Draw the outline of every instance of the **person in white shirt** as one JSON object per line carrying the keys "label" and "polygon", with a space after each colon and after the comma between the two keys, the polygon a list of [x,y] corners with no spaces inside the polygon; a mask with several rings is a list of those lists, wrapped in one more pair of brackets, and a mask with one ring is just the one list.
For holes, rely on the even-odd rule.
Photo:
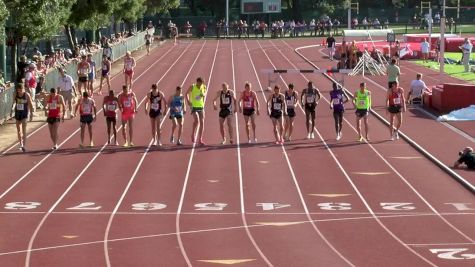
{"label": "person in white shirt", "polygon": [[75,99],[78,93],[77,93],[73,78],[69,75],[65,73],[67,72],[62,68],[59,68],[58,70],[60,74],[57,83],[57,87],[59,90],[59,94],[63,97],[64,101],[68,106],[68,118],[70,118],[73,110],[73,99]]}
{"label": "person in white shirt", "polygon": [[429,92],[429,90],[425,83],[422,79],[422,75],[423,74],[419,73],[416,76],[416,80],[413,80],[410,85],[410,88],[408,94],[406,98],[408,104],[414,103],[414,99],[418,100],[419,98],[421,104],[423,101],[423,95]]}
{"label": "person in white shirt", "polygon": [[421,43],[421,49],[423,60],[423,62],[427,62],[427,61],[429,54],[430,49],[430,45],[427,41],[427,39],[423,39],[425,40]]}
{"label": "person in white shirt", "polygon": [[469,72],[469,62],[473,46],[471,42],[467,39],[469,38],[465,38],[464,43],[460,48],[462,49],[463,55],[463,63],[465,70],[465,72]]}

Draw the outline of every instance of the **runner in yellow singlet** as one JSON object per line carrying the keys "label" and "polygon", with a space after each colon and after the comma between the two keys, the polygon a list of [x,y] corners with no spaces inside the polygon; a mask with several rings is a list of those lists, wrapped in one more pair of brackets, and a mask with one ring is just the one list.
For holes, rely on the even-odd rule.
{"label": "runner in yellow singlet", "polygon": [[198,131],[197,139],[200,145],[205,145],[203,139],[204,123],[205,115],[204,108],[207,89],[201,77],[198,77],[195,84],[191,85],[186,93],[186,97],[185,98],[188,104],[191,108],[191,113],[194,119],[193,126],[192,136],[191,137],[192,143],[195,143],[195,135]]}
{"label": "runner in yellow singlet", "polygon": [[360,83],[360,90],[356,91],[354,96],[353,103],[356,109],[356,123],[358,134],[358,141],[362,142],[363,138],[361,132],[361,122],[360,124],[361,119],[364,119],[365,129],[366,134],[365,135],[366,140],[369,141],[369,134],[368,136],[369,129],[368,120],[369,112],[371,108],[372,101],[371,100],[371,93],[366,87],[366,83],[362,82],[364,83]]}

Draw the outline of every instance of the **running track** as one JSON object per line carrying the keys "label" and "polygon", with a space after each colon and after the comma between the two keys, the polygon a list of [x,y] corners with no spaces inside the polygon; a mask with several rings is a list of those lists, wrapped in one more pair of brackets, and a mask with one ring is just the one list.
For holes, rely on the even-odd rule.
{"label": "running track", "polygon": [[[143,111],[143,101],[136,119],[134,141],[137,146],[131,149],[104,146],[107,140],[103,118],[99,118],[95,126],[95,148],[78,150],[79,137],[77,120],[67,121],[60,127],[60,140],[64,141],[58,151],[50,153],[47,129],[40,130],[29,139],[29,153],[10,152],[0,157],[1,178],[0,183],[0,264],[4,266],[208,266],[219,264],[235,264],[253,266],[472,266],[475,262],[475,197],[401,139],[389,143],[387,127],[371,118],[371,143],[356,143],[352,109],[346,113],[342,140],[335,142],[332,115],[325,100],[321,100],[317,113],[316,140],[305,140],[305,129],[302,110],[298,108],[293,141],[282,146],[274,145],[270,122],[263,107],[257,119],[258,144],[246,145],[243,118],[239,113],[234,118],[235,130],[239,135],[238,145],[214,145],[220,142],[217,114],[212,108],[211,101],[223,81],[227,82],[239,92],[247,80],[258,93],[261,106],[265,103],[263,87],[267,86],[267,77],[259,70],[273,68],[311,68],[293,49],[309,41],[268,40],[262,41],[200,40],[177,45],[165,44],[138,63],[134,88],[139,100],[143,99],[151,83],[157,82],[167,96],[173,92],[176,85],[188,86],[199,76],[205,78],[209,91],[207,102],[205,140],[210,144],[201,148],[190,145],[191,117],[186,115],[184,134],[185,147],[168,146],[171,124],[168,119],[163,122],[162,142],[167,145],[158,149],[150,146],[149,120]],[[286,83],[293,82],[299,90],[305,87],[307,79],[313,80],[327,99],[330,82],[321,75],[284,74],[277,82],[284,88]],[[119,89],[121,84],[120,78],[112,80],[113,87]],[[317,58],[315,51],[306,52]],[[411,130],[403,127],[412,138]]]}

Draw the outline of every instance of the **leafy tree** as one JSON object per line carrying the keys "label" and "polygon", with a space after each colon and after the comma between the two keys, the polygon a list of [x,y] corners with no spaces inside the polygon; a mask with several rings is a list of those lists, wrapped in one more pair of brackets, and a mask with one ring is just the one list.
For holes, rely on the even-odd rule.
{"label": "leafy tree", "polygon": [[160,13],[164,13],[169,10],[174,8],[178,8],[180,4],[180,0],[146,0],[146,4],[147,8],[146,13],[150,15],[152,15]]}
{"label": "leafy tree", "polygon": [[114,11],[114,16],[116,20],[116,21],[121,20],[122,20],[128,25],[129,31],[129,33],[132,29],[132,24],[136,22],[137,20],[143,16],[145,12],[147,7],[146,2],[146,0],[136,0],[132,1],[127,1],[122,4],[119,8]]}
{"label": "leafy tree", "polygon": [[[0,0],[0,29],[4,28],[5,24],[6,21],[9,15],[9,13],[3,0]],[[0,43],[2,43],[4,39],[4,34],[3,30],[0,30]]]}

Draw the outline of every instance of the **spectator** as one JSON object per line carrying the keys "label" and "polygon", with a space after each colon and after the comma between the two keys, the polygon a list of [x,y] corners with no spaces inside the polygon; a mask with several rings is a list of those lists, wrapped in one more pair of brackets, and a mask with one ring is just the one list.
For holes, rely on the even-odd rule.
{"label": "spectator", "polygon": [[363,29],[368,29],[368,25],[369,25],[366,17],[364,17],[362,21]]}
{"label": "spectator", "polygon": [[27,57],[25,55],[21,55],[23,56],[20,56],[20,60],[17,64],[18,71],[17,74],[17,83],[22,83],[22,81],[25,77],[25,74],[29,64],[27,61]]}
{"label": "spectator", "polygon": [[408,104],[411,104],[415,102],[419,102],[422,103],[423,99],[423,95],[430,92],[424,81],[422,79],[422,75],[423,74],[419,73],[416,75],[416,79],[411,82],[408,94],[406,98]]}
{"label": "spectator", "polygon": [[186,23],[184,25],[185,34],[189,35],[191,31],[192,26],[189,21],[186,21]]}
{"label": "spectator", "polygon": [[449,28],[449,32],[453,33],[452,32],[452,27],[455,23],[454,19],[452,17],[448,20],[448,24],[447,22]]}
{"label": "spectator", "polygon": [[459,158],[454,164],[454,168],[458,168],[461,166],[460,165],[464,164],[466,165],[468,169],[475,169],[475,154],[473,153],[473,149],[470,147],[466,147],[461,151],[459,153]]}
{"label": "spectator", "polygon": [[161,20],[158,20],[157,27],[157,28],[159,31],[159,35],[161,38],[162,34],[163,26]]}
{"label": "spectator", "polygon": [[38,61],[37,68],[37,79],[38,77],[37,86],[35,92],[37,94],[39,94],[43,92],[44,86],[46,81],[45,80],[47,72],[47,67],[44,63],[44,61],[41,57]]}
{"label": "spectator", "polygon": [[59,94],[63,96],[65,103],[68,107],[68,118],[70,118],[73,109],[73,105],[76,97],[77,97],[78,93],[74,84],[74,81],[71,75],[66,74],[66,70],[62,68],[58,68],[60,75],[57,82],[57,88],[59,88]]}
{"label": "spectator", "polygon": [[423,62],[427,62],[429,55],[430,48],[430,44],[428,43],[426,38],[424,38],[424,40],[421,44],[421,52],[422,54]]}
{"label": "spectator", "polygon": [[372,25],[373,23],[373,28],[376,29],[381,29],[381,24],[378,18],[377,18],[373,21]]}
{"label": "spectator", "polygon": [[332,62],[333,60],[333,59],[335,51],[335,44],[336,42],[332,34],[330,33],[331,34],[327,37],[326,41],[329,52],[329,58]]}
{"label": "spectator", "polygon": [[334,33],[332,34],[337,35],[338,33],[338,29],[340,25],[340,21],[339,20],[335,18],[333,22]]}
{"label": "spectator", "polygon": [[[26,71],[25,76],[25,78],[26,92],[30,94],[33,103],[35,103],[35,99],[37,84],[38,79],[37,77],[36,64],[34,63],[30,63],[28,67],[28,71]],[[35,109],[35,105],[34,104],[34,108],[33,111]]]}
{"label": "spectator", "polygon": [[469,72],[469,63],[472,50],[473,46],[471,42],[470,42],[468,38],[465,38],[464,43],[460,48],[462,50],[463,56],[463,60],[464,70],[465,72]]}
{"label": "spectator", "polygon": [[42,53],[40,51],[38,47],[35,47],[33,50],[32,57],[42,57]]}
{"label": "spectator", "polygon": [[261,37],[264,38],[265,30],[267,29],[268,25],[263,21],[261,21],[259,25],[259,30],[261,34]]}
{"label": "spectator", "polygon": [[401,48],[400,49],[400,44],[399,40],[396,40],[395,43],[394,50],[395,50],[393,59],[394,57],[396,60],[396,65],[399,66],[400,64],[399,52]]}

